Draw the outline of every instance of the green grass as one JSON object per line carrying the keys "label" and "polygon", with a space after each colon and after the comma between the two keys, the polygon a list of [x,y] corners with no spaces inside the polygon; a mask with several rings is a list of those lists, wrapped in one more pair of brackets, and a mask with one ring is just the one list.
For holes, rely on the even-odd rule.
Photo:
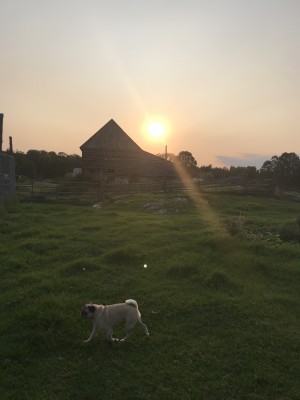
{"label": "green grass", "polygon": [[[300,214],[299,203],[269,199],[223,195],[212,195],[195,205],[189,200],[179,201],[171,194],[167,196],[138,196],[124,198],[115,203],[107,201],[101,209],[84,206],[45,204],[8,204],[0,210],[1,350],[1,399],[62,400],[203,399],[269,399],[276,400],[299,399],[300,354],[299,323],[300,297],[300,248],[298,243],[281,241],[278,232],[283,223],[296,220]],[[138,329],[126,343],[109,346],[102,333],[90,344],[83,344],[93,326],[79,315],[82,305],[87,302],[107,304],[121,302],[129,298],[136,299],[151,336],[148,341]],[[167,215],[160,215],[144,208],[145,203],[162,199],[166,202]],[[227,228],[243,217],[234,232]],[[115,330],[115,336],[123,337],[123,326]]]}

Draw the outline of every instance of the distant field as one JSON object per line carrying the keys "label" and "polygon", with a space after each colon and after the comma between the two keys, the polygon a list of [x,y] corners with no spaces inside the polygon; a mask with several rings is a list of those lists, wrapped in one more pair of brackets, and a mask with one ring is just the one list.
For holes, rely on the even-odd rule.
{"label": "distant field", "polygon": [[[10,204],[0,210],[1,343],[1,399],[62,400],[158,400],[217,399],[295,400],[300,398],[300,311],[300,243],[281,242],[278,233],[281,225],[300,217],[300,203],[261,198],[218,194],[202,196],[196,193],[191,199],[179,193],[167,195],[145,195],[122,197],[116,202],[105,201],[102,207],[55,204]],[[107,304],[121,302],[129,298],[136,299],[151,335],[148,341],[138,329],[126,343],[108,346],[102,333],[92,342],[84,344],[91,331],[91,323],[80,318],[80,308],[87,302]],[[114,334],[121,338],[124,330],[121,326]]]}

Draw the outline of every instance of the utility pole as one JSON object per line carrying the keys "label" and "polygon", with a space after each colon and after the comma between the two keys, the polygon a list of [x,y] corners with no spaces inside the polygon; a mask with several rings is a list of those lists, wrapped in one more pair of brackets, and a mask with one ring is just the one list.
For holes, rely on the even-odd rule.
{"label": "utility pole", "polygon": [[0,151],[2,151],[3,135],[3,122],[4,114],[0,113]]}
{"label": "utility pole", "polygon": [[10,153],[13,153],[13,149],[12,136],[9,136],[9,149]]}

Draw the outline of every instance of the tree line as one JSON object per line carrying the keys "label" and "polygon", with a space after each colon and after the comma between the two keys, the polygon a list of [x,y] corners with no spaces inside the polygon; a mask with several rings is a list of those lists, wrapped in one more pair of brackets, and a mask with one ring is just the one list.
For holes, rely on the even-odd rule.
{"label": "tree line", "polygon": [[42,151],[36,150],[30,150],[26,153],[19,151],[13,153],[15,160],[15,165],[16,175],[21,177],[23,176],[32,179],[56,179],[64,177],[67,173],[71,173],[76,168],[81,168],[81,156],[74,154],[69,155],[63,152],[56,153],[53,151],[48,152],[43,150]]}
{"label": "tree line", "polygon": [[181,151],[176,155],[172,153],[157,155],[172,162],[181,164],[184,167],[191,177],[207,180],[212,180],[226,178],[244,177],[244,178],[249,180],[253,179],[267,179],[271,180],[282,187],[300,187],[300,158],[295,152],[285,152],[278,156],[276,155],[265,161],[260,169],[258,169],[254,166],[240,167],[242,166],[220,167],[213,167],[211,164],[206,166],[198,166],[198,164],[191,152],[185,151]]}
{"label": "tree line", "polygon": [[[157,156],[164,158],[174,163],[180,163],[181,165],[191,177],[206,180],[213,180],[227,178],[233,178],[243,176],[248,179],[269,179],[282,186],[300,187],[300,157],[294,152],[289,153],[285,152],[278,156],[276,155],[265,161],[259,170],[255,166],[239,167],[213,167],[212,164],[199,166],[197,161],[191,152],[187,151],[181,151],[176,155],[172,153],[162,154],[157,154]],[[18,151],[13,154],[16,166],[16,175],[23,176],[33,179],[54,179],[63,178],[67,173],[71,173],[75,168],[81,168],[81,156],[74,154],[69,155],[63,152],[56,153],[52,151],[48,152],[43,150],[30,150],[26,153]]]}

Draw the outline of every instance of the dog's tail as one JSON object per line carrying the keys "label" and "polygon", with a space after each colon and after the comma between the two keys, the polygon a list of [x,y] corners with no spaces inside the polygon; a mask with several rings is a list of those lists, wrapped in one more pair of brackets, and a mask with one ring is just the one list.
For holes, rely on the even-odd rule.
{"label": "dog's tail", "polygon": [[138,305],[136,301],[132,299],[129,299],[124,302],[127,304],[133,306],[137,308],[138,308]]}

